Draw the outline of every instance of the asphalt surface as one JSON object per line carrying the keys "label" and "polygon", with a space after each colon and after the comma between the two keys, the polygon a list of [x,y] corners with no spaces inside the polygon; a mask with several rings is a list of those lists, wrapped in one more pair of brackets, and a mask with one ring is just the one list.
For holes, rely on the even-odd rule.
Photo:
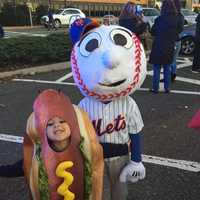
{"label": "asphalt surface", "polygon": [[[162,92],[158,94],[154,94],[147,91],[151,86],[152,77],[148,75],[143,85],[144,91],[136,91],[132,96],[136,101],[142,114],[145,126],[143,130],[143,153],[146,155],[156,156],[178,160],[194,161],[200,163],[200,134],[196,131],[187,128],[187,123],[200,107],[200,85],[177,80],[171,87],[172,93],[166,94]],[[51,83],[29,82],[22,80],[9,80],[0,84],[0,134],[5,134],[19,136],[23,136],[26,129],[26,121],[29,115],[32,111],[33,102],[39,91],[50,88],[61,89],[64,93],[70,97],[71,101],[75,104],[79,102],[82,96],[76,86],[72,85],[55,84],[54,82],[71,71],[69,69],[51,72],[47,72],[30,76],[19,77],[24,79],[52,81]],[[134,184],[129,184],[129,195],[131,200],[196,200],[200,199],[200,173],[152,163],[144,163],[146,168],[147,174],[146,179]],[[19,178],[0,178],[0,200],[25,200],[30,199],[27,186],[23,177]],[[14,162],[22,157],[22,145],[14,142],[0,141],[0,164],[8,164]],[[200,81],[200,74],[191,74],[191,66],[187,66],[177,70],[178,77]],[[73,79],[69,78],[65,82],[73,83]],[[187,94],[182,94],[185,90]],[[192,91],[192,95],[187,93]]]}

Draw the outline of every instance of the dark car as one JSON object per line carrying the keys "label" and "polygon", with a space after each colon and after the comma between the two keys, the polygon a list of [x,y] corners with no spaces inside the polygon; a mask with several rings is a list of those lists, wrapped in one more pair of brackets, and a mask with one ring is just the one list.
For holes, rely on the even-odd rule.
{"label": "dark car", "polygon": [[196,24],[194,24],[190,25],[184,26],[184,30],[182,31],[180,35],[181,41],[181,53],[185,55],[190,55],[194,53],[195,44],[194,40],[195,34]]}

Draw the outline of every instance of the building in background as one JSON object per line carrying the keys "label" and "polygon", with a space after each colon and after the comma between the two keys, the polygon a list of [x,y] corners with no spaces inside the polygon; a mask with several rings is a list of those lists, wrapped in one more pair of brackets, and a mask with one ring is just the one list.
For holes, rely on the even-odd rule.
{"label": "building in background", "polygon": [[[37,6],[41,5],[48,6],[55,10],[60,8],[69,7],[74,7],[78,8],[84,12],[87,16],[102,16],[106,14],[112,14],[116,16],[118,16],[120,12],[122,7],[127,1],[128,0],[69,0],[21,0],[0,0],[0,6],[1,6],[5,3],[10,3],[14,5],[19,4],[29,3],[30,6],[30,3],[34,11]],[[144,6],[148,6],[148,0],[131,0],[131,1]]]}
{"label": "building in background", "polygon": [[[4,3],[10,3],[14,5],[19,4],[29,3],[30,6],[30,3],[34,11],[37,6],[40,5],[44,5],[49,6],[54,9],[57,9],[67,7],[75,7],[81,9],[88,16],[102,16],[106,14],[112,14],[116,16],[118,16],[120,12],[122,7],[127,1],[128,0],[69,0],[19,0],[0,0],[0,7],[2,7]],[[133,2],[140,5],[148,7],[160,7],[162,3],[162,0],[130,0]],[[195,6],[200,6],[200,0],[181,0],[182,7],[191,8]]]}

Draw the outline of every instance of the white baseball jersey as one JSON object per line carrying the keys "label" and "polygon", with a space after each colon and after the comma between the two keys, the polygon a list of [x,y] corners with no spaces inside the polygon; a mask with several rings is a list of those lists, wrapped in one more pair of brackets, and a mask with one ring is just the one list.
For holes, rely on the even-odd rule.
{"label": "white baseball jersey", "polygon": [[129,139],[129,133],[134,134],[139,133],[142,129],[144,125],[139,109],[136,103],[130,96],[125,96],[127,97],[122,97],[118,99],[114,100],[107,104],[99,101],[91,97],[86,97],[80,101],[79,105],[82,109],[88,113],[89,117],[92,122],[98,136],[100,142],[104,143],[105,142],[109,143],[122,144],[127,143]]}

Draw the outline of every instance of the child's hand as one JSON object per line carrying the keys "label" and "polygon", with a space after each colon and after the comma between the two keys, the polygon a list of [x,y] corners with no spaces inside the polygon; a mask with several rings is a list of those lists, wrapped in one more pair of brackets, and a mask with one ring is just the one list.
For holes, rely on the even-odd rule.
{"label": "child's hand", "polygon": [[119,179],[120,177],[120,182],[125,182],[129,181],[135,183],[133,182],[137,182],[137,181],[145,178],[146,171],[144,165],[143,166],[142,162],[135,162],[131,160],[129,162],[124,168],[121,173]]}

